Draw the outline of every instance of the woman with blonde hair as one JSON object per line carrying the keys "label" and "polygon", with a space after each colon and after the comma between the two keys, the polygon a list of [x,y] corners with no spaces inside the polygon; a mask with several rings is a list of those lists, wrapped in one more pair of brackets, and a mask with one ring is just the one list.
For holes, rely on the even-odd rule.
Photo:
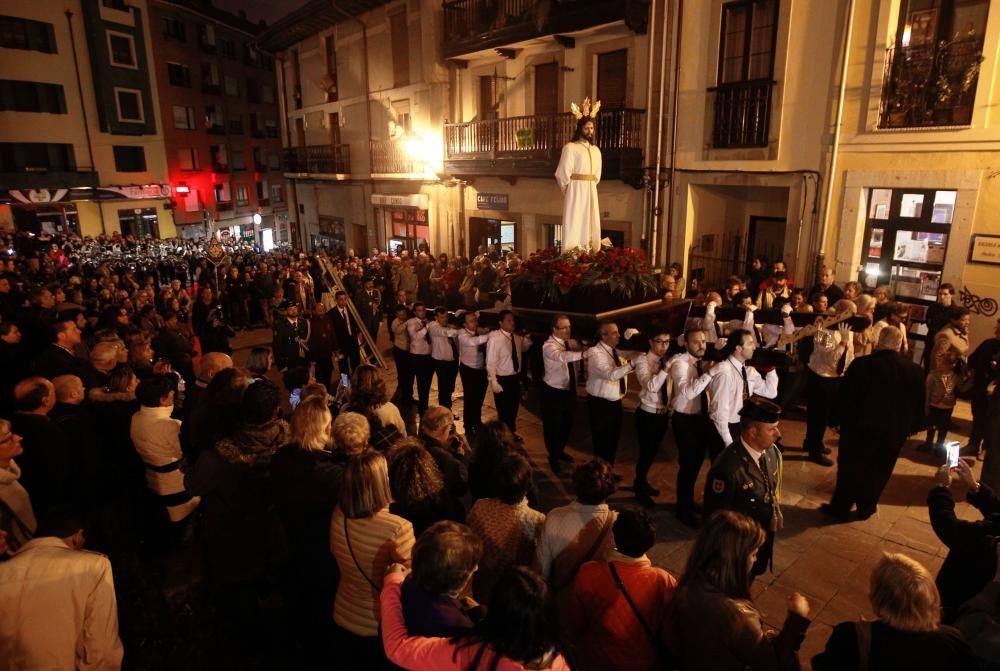
{"label": "woman with blonde hair", "polygon": [[766,628],[750,596],[751,570],[767,535],[756,521],[739,513],[724,510],[713,514],[699,532],[671,604],[668,635],[670,645],[687,671],[742,671],[749,668],[759,671],[799,670],[798,651],[810,623],[808,602],[801,594],[793,593],[788,600],[788,613],[781,633]]}
{"label": "woman with blonde hair", "polygon": [[903,554],[885,553],[871,573],[869,599],[877,620],[841,623],[835,627],[824,651],[812,659],[812,666],[815,671],[844,671],[897,668],[909,671],[946,669],[972,671],[979,668],[971,648],[958,630],[940,623],[940,596],[932,576],[921,564]]}
{"label": "woman with blonde hair", "polygon": [[[21,436],[14,433],[10,421],[0,418],[0,530],[6,532],[9,551],[13,553],[32,538],[37,528],[37,524],[29,494],[19,482],[21,471],[13,459],[23,453]],[[0,549],[0,558],[6,553]]]}
{"label": "woman with blonde hair", "polygon": [[347,464],[339,504],[332,516],[330,526],[330,548],[336,560],[341,576],[334,604],[334,613],[336,649],[354,662],[357,668],[380,668],[384,654],[379,634],[379,594],[387,568],[394,563],[401,563],[408,568],[415,539],[412,524],[405,519],[390,512],[391,493],[386,458],[371,448],[352,456]]}
{"label": "woman with blonde hair", "polygon": [[397,406],[388,400],[385,384],[378,368],[368,364],[362,364],[355,369],[352,376],[349,391],[348,400],[343,410],[359,413],[366,417],[370,426],[370,443],[373,448],[385,452],[398,440],[407,435],[405,423]]}
{"label": "woman with blonde hair", "polygon": [[300,402],[290,420],[290,442],[275,453],[271,465],[271,479],[275,504],[288,538],[290,554],[290,611],[295,617],[310,659],[322,660],[329,654],[327,642],[330,634],[330,605],[334,600],[338,578],[337,565],[329,550],[330,517],[339,500],[346,457],[332,451],[332,415],[323,398],[311,398]]}
{"label": "woman with blonde hair", "polygon": [[332,427],[332,435],[335,448],[349,457],[357,454],[369,447],[370,431],[368,420],[365,416],[354,412],[341,412],[334,421]]}

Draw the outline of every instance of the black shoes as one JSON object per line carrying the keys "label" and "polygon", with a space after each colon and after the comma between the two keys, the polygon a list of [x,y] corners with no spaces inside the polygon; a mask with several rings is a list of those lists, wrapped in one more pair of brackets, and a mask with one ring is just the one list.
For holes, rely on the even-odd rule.
{"label": "black shoes", "polygon": [[826,515],[842,522],[847,522],[849,517],[849,513],[833,507],[830,503],[823,503],[819,508],[820,511]]}

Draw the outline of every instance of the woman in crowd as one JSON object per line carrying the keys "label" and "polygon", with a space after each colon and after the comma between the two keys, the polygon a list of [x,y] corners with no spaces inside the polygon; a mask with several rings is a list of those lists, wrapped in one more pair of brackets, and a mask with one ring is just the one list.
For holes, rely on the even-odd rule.
{"label": "woman in crowd", "polygon": [[503,571],[512,566],[530,566],[534,564],[538,538],[546,515],[529,507],[527,494],[531,486],[532,471],[529,462],[520,454],[511,454],[501,462],[495,476],[496,481],[494,497],[480,499],[473,506],[467,518],[467,524],[483,539],[484,549],[483,560],[474,582],[474,593],[477,600],[489,604],[496,583]]}
{"label": "woman in crowd", "polygon": [[549,607],[547,590],[543,580],[526,567],[512,567],[498,578],[496,595],[488,610],[486,617],[472,629],[453,638],[412,636],[407,629],[400,596],[406,573],[405,567],[393,566],[385,579],[381,599],[385,653],[390,661],[412,671],[467,671],[471,670],[514,671],[523,669],[568,671],[570,667],[558,650],[555,624]]}
{"label": "woman in crowd", "polygon": [[445,520],[464,521],[464,511],[446,491],[443,477],[436,463],[419,439],[407,437],[396,444],[388,453],[390,486],[393,498],[390,511],[410,521],[413,525],[415,535],[419,536],[428,527],[436,521]]}
{"label": "woman in crowd", "polygon": [[476,434],[469,466],[469,490],[474,500],[494,496],[496,484],[495,476],[500,465],[506,457],[520,451],[508,426],[498,419],[485,423]]}
{"label": "woman in crowd", "polygon": [[385,452],[400,438],[406,436],[406,427],[399,410],[388,398],[384,382],[378,369],[374,366],[367,364],[357,366],[352,375],[348,398],[343,410],[358,413],[366,417],[370,427],[370,435],[369,442],[374,449]]}
{"label": "woman in crowd", "polygon": [[766,538],[764,531],[756,521],[739,513],[724,510],[714,514],[700,531],[676,590],[669,619],[668,641],[686,671],[743,671],[748,668],[758,671],[790,671],[799,669],[798,651],[810,623],[808,602],[799,593],[793,593],[788,599],[788,615],[781,633],[765,628],[750,595],[751,571],[758,553]]}
{"label": "woman in crowd", "polygon": [[973,671],[979,667],[971,648],[958,630],[940,623],[941,604],[939,594],[933,578],[923,566],[905,555],[886,553],[875,566],[871,576],[869,596],[872,608],[878,619],[874,621],[847,622],[836,625],[823,652],[813,658],[812,664],[814,671],[864,671],[868,669],[941,669]]}
{"label": "woman in crowd", "polygon": [[271,485],[275,503],[288,540],[290,560],[289,567],[290,609],[302,633],[301,639],[309,659],[329,661],[330,606],[335,596],[338,576],[336,563],[329,550],[330,518],[340,496],[345,460],[332,452],[332,414],[323,399],[311,398],[300,403],[291,418],[289,436],[290,442],[277,451],[271,463]]}
{"label": "woman in crowd", "polygon": [[342,412],[336,416],[332,426],[332,434],[335,450],[340,452],[347,458],[358,455],[369,447],[369,426],[366,418],[358,413],[350,412]]}
{"label": "woman in crowd", "polygon": [[963,306],[953,306],[947,310],[948,323],[934,335],[932,357],[930,363],[932,369],[938,365],[943,355],[949,351],[954,352],[963,363],[959,366],[964,370],[964,363],[970,351],[970,344],[968,332],[971,321],[971,313],[969,309]]}
{"label": "woman in crowd", "polygon": [[245,366],[255,379],[265,378],[274,365],[273,356],[270,348],[264,347],[254,347],[248,356]]}
{"label": "woman in crowd", "polygon": [[415,539],[411,523],[389,511],[391,496],[386,459],[381,453],[367,449],[348,460],[339,504],[332,516],[330,526],[330,549],[336,559],[341,578],[337,588],[333,614],[337,629],[336,638],[339,653],[352,660],[357,668],[376,669],[381,665],[384,655],[379,635],[379,593],[382,589],[382,580],[389,565],[395,562],[409,566]]}
{"label": "woman in crowd", "polygon": [[[37,523],[33,510],[29,494],[19,482],[21,470],[13,459],[23,453],[21,436],[13,433],[11,423],[4,419],[0,419],[0,529],[6,532],[9,552],[15,552],[32,538],[37,528]],[[6,553],[0,552],[0,558]]]}

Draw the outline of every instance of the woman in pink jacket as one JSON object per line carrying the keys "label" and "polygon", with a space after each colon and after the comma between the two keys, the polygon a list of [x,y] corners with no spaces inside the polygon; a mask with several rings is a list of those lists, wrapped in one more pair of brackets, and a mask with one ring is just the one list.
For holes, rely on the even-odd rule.
{"label": "woman in pink jacket", "polygon": [[487,616],[471,630],[452,639],[410,636],[406,629],[400,597],[401,587],[408,569],[395,563],[389,570],[384,580],[381,595],[381,621],[383,642],[387,658],[394,663],[411,671],[520,671],[527,669],[542,671],[569,671],[569,666],[556,647],[556,626],[546,605],[548,595],[544,581],[535,573],[525,567],[512,567],[501,575],[496,586]]}

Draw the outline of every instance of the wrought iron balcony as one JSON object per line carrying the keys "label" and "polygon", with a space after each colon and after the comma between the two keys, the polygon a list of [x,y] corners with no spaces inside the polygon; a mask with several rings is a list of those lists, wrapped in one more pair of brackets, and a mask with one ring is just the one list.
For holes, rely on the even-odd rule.
{"label": "wrought iron balcony", "polygon": [[234,206],[232,201],[231,200],[227,201],[217,201],[216,206],[217,211],[227,211],[232,210]]}
{"label": "wrought iron balcony", "polygon": [[638,33],[646,32],[646,4],[628,1],[558,0],[554,2],[543,0],[445,0],[443,4],[444,23],[443,54],[448,58],[558,33],[567,33],[624,19]]}
{"label": "wrought iron balcony", "polygon": [[[522,116],[445,125],[445,168],[452,175],[482,175],[551,177],[556,169],[563,146],[570,141],[575,130],[576,120],[570,112],[552,115]],[[644,110],[634,109],[603,110],[597,117],[595,142],[602,152],[603,171],[602,179],[621,179],[633,185],[641,183],[642,139]]]}
{"label": "wrought iron balcony", "polygon": [[391,140],[382,140],[370,142],[372,163],[371,174],[423,174],[423,164],[413,159],[404,148],[403,142]]}
{"label": "wrought iron balcony", "polygon": [[0,182],[4,189],[58,189],[92,187],[96,188],[100,182],[97,171],[87,168],[73,169],[64,165],[56,165],[49,169],[43,168],[14,168],[10,166],[0,165]]}
{"label": "wrought iron balcony", "polygon": [[332,145],[332,144],[289,148],[285,150],[285,171],[289,173],[306,174],[347,174],[351,173],[350,164],[350,145]]}
{"label": "wrought iron balcony", "polygon": [[714,105],[713,147],[720,148],[766,147],[768,145],[772,94],[774,82],[770,80],[755,80],[751,81],[723,84],[712,90],[715,94]]}
{"label": "wrought iron balcony", "polygon": [[971,123],[980,66],[983,59],[981,40],[957,40],[949,42],[909,47],[893,47],[887,50],[880,107],[879,128],[891,128],[966,125]]}

